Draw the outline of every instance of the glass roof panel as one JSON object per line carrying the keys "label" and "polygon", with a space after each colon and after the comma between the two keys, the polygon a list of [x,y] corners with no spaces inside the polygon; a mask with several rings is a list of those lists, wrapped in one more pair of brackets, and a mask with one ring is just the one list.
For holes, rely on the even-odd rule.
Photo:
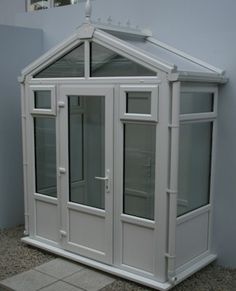
{"label": "glass roof panel", "polygon": [[84,77],[84,44],[81,44],[48,66],[33,76],[35,78],[60,78],[65,77],[63,78],[80,77]]}
{"label": "glass roof panel", "polygon": [[90,69],[90,73],[91,77],[116,77],[139,76],[156,76],[156,72],[150,70],[145,67],[126,58],[113,51],[106,48],[96,43],[92,42],[90,48],[91,58]]}
{"label": "glass roof panel", "polygon": [[212,73],[212,71],[211,70],[193,62],[168,50],[166,49],[151,43],[149,41],[137,39],[130,38],[130,39],[125,38],[124,40],[128,43],[134,47],[142,50],[145,54],[150,56],[167,64],[172,65],[176,65],[178,69],[178,71],[196,72],[203,73]]}

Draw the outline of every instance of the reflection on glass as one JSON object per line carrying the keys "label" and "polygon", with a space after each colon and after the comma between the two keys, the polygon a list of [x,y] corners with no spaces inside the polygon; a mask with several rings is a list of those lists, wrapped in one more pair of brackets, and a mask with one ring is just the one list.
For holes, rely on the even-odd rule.
{"label": "reflection on glass", "polygon": [[212,136],[212,122],[206,122],[204,123],[188,123],[180,125],[180,136],[179,159],[178,206],[177,210],[178,216],[186,213],[205,205],[209,203],[210,180],[211,172],[211,158]]}
{"label": "reflection on glass", "polygon": [[147,114],[150,114],[151,112],[151,92],[127,92],[126,95],[126,113]]}
{"label": "reflection on glass", "polygon": [[115,52],[108,49],[95,43],[91,43],[91,48],[90,46],[91,54],[91,77],[126,76],[155,76],[156,73],[120,55]]}
{"label": "reflection on glass", "polygon": [[51,109],[51,91],[49,90],[42,90],[38,91],[35,91],[34,94],[34,107],[37,109]]}
{"label": "reflection on glass", "polygon": [[84,44],[81,44],[81,45],[75,48],[65,55],[51,64],[47,67],[35,75],[34,78],[47,78],[78,77],[84,77]]}
{"label": "reflection on glass", "polygon": [[156,135],[155,133],[156,129],[155,125],[133,124],[124,124],[124,179],[123,184],[124,206],[124,213],[127,214],[144,218],[154,220],[154,202],[155,180],[155,139]]}
{"label": "reflection on glass", "polygon": [[94,179],[96,176],[103,177],[105,176],[105,144],[104,124],[105,100],[103,96],[68,96],[69,140],[69,167],[70,171],[69,175],[70,201],[81,204],[102,209],[105,207],[104,200],[105,199],[104,192],[104,181]]}
{"label": "reflection on glass", "polygon": [[212,93],[202,92],[192,92],[190,93],[184,92],[181,93],[180,102],[180,113],[183,114],[197,113],[212,112],[213,110],[213,102],[214,98]]}
{"label": "reflection on glass", "polygon": [[50,1],[48,0],[30,0],[30,4],[29,9],[30,11],[39,10],[46,9],[50,7]]}
{"label": "reflection on glass", "polygon": [[57,196],[56,165],[56,141],[55,122],[55,118],[39,117],[34,117],[34,131],[35,153],[35,177],[36,193],[44,194],[45,195],[55,197]]}
{"label": "reflection on glass", "polygon": [[73,0],[54,0],[54,5],[55,7],[68,5],[73,4]]}

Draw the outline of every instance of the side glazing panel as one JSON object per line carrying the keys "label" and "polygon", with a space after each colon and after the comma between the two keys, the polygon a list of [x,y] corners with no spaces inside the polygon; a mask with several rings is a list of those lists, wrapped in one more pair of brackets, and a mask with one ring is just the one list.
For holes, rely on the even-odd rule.
{"label": "side glazing panel", "polygon": [[34,117],[34,133],[35,155],[35,189],[36,193],[43,194],[48,196],[57,197],[57,186],[56,163],[56,135],[55,118],[44,117],[40,116],[41,117]]}
{"label": "side glazing panel", "polygon": [[155,182],[155,163],[156,127],[155,125],[126,123],[124,126],[124,147],[123,151],[124,155],[123,178],[123,213],[152,220],[154,219],[154,204]]}

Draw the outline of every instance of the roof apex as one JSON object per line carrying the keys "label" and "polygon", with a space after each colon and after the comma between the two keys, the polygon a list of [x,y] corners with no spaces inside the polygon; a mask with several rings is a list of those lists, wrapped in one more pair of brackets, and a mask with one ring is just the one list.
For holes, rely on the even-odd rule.
{"label": "roof apex", "polygon": [[90,23],[85,23],[83,24],[77,28],[77,34],[78,38],[82,40],[86,39],[90,39],[94,36],[93,35],[95,29],[94,25],[93,25]]}

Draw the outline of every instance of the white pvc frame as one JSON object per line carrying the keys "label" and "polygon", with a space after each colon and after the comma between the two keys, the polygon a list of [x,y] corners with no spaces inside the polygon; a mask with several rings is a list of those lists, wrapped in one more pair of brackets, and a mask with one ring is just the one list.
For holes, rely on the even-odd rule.
{"label": "white pvc frame", "polygon": [[[31,114],[56,115],[56,101],[55,90],[55,86],[51,85],[38,85],[34,86],[34,85],[29,87],[29,94],[30,112]],[[35,108],[35,94],[33,94],[37,91],[50,91],[51,97],[50,95],[51,101],[51,108],[47,109],[39,108]]]}
{"label": "white pvc frame", "polygon": [[[122,85],[121,87],[120,85],[120,118],[125,120],[129,120],[152,121],[157,122],[158,118],[158,86],[156,85],[148,85],[150,86],[144,85],[135,85],[137,86],[129,85],[125,85],[127,86]],[[151,94],[150,110],[151,110],[150,114],[131,113],[127,113],[126,110],[126,103],[127,93],[129,93],[130,92],[150,92]]]}

